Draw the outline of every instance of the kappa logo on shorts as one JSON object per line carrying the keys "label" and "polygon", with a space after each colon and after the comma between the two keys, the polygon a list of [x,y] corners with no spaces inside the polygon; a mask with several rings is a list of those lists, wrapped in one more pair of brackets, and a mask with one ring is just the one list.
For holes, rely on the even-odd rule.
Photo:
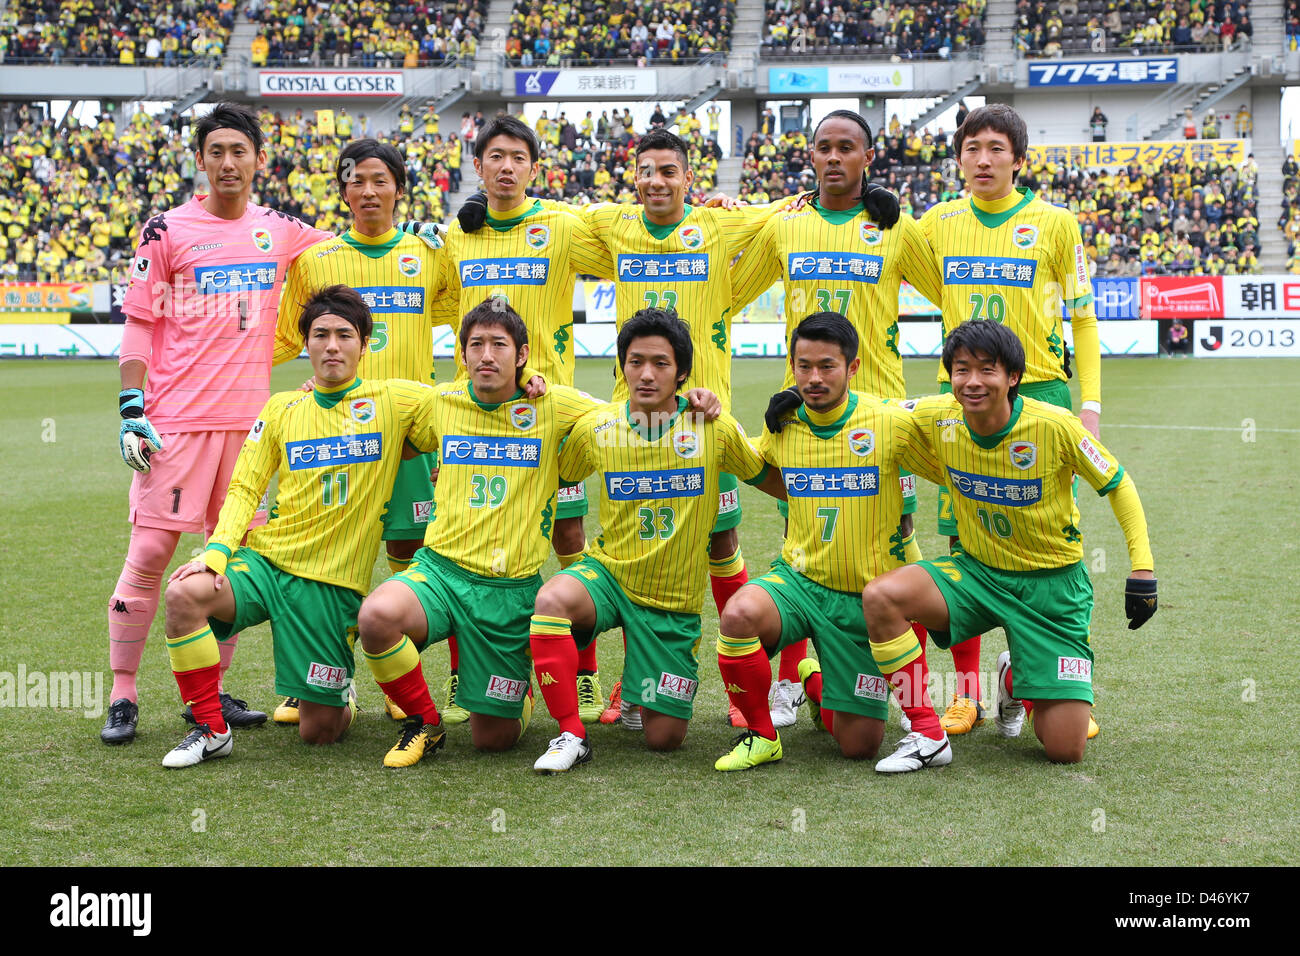
{"label": "kappa logo on shorts", "polygon": [[1057,680],[1064,680],[1091,683],[1091,676],[1092,662],[1086,659],[1071,657],[1058,657],[1058,667]]}
{"label": "kappa logo on shorts", "polygon": [[854,695],[860,697],[883,702],[888,700],[890,685],[883,677],[876,675],[870,675],[859,673],[856,680]]}
{"label": "kappa logo on shorts", "polygon": [[854,429],[849,432],[847,437],[851,452],[860,457],[867,457],[874,449],[874,432],[869,429]]}
{"label": "kappa logo on shorts", "polygon": [[329,666],[312,661],[308,668],[305,680],[310,685],[335,690],[342,690],[347,684],[348,678],[346,668]]}
{"label": "kappa logo on shorts", "polygon": [[518,702],[524,697],[529,685],[528,680],[514,680],[491,674],[485,690],[485,696],[496,699],[512,702]]}
{"label": "kappa logo on shorts", "polygon": [[265,428],[266,423],[263,419],[258,419],[251,428],[247,440],[255,443],[260,442]]}
{"label": "kappa logo on shorts", "polygon": [[699,454],[700,446],[697,434],[692,431],[682,431],[675,434],[673,438],[673,448],[678,456],[684,458],[693,458]]}
{"label": "kappa logo on shorts", "polygon": [[677,232],[683,244],[686,249],[695,249],[700,247],[704,241],[703,231],[698,225],[688,225],[683,227]]}
{"label": "kappa logo on shorts", "polygon": [[1038,237],[1038,228],[1031,225],[1022,225],[1015,227],[1013,233],[1013,242],[1016,247],[1022,249],[1032,248],[1035,244]]}
{"label": "kappa logo on shorts", "polygon": [[413,523],[428,523],[432,513],[432,501],[416,501],[412,503]]}
{"label": "kappa logo on shorts", "polygon": [[273,244],[272,236],[270,232],[263,228],[257,228],[252,231],[251,236],[253,242],[259,251],[266,253],[272,252]]}
{"label": "kappa logo on shorts", "polygon": [[525,232],[525,241],[532,248],[540,250],[546,247],[549,242],[550,236],[550,232],[549,227],[543,224],[527,225]]}
{"label": "kappa logo on shorts", "polygon": [[1009,457],[1012,465],[1021,470],[1028,470],[1035,464],[1037,455],[1036,447],[1034,443],[1026,441],[1016,441],[1009,446]]}
{"label": "kappa logo on shorts", "polygon": [[860,232],[862,241],[870,245],[875,245],[880,243],[883,239],[883,232],[874,224],[867,222],[861,224]]}
{"label": "kappa logo on shorts", "polygon": [[657,693],[684,702],[692,702],[698,686],[698,681],[665,672],[661,672]]}
{"label": "kappa logo on shorts", "polygon": [[421,270],[421,262],[419,258],[413,255],[403,254],[398,256],[397,262],[399,271],[403,276],[410,277],[418,276]]}
{"label": "kappa logo on shorts", "polygon": [[529,430],[536,424],[536,411],[533,405],[526,403],[518,403],[509,407],[510,420],[515,427],[520,430]]}
{"label": "kappa logo on shorts", "polygon": [[375,403],[373,399],[365,398],[352,400],[349,405],[350,413],[353,420],[361,424],[366,424],[373,420],[375,416]]}

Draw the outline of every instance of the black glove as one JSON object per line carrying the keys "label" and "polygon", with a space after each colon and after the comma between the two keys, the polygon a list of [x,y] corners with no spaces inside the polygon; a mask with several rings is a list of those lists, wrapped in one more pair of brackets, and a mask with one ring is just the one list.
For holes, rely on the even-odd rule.
{"label": "black glove", "polygon": [[900,213],[900,206],[898,196],[888,189],[875,183],[867,182],[861,197],[865,210],[875,223],[883,229],[888,229],[897,223]]}
{"label": "black glove", "polygon": [[1155,579],[1129,577],[1126,582],[1125,597],[1125,612],[1131,630],[1139,628],[1157,612],[1157,583]]}
{"label": "black glove", "polygon": [[780,432],[782,428],[782,418],[802,404],[803,400],[797,388],[791,387],[773,395],[764,416],[767,429],[774,434]]}
{"label": "black glove", "polygon": [[457,214],[458,221],[463,231],[468,234],[475,232],[485,224],[487,215],[487,196],[485,192],[480,190],[469,197],[461,207]]}

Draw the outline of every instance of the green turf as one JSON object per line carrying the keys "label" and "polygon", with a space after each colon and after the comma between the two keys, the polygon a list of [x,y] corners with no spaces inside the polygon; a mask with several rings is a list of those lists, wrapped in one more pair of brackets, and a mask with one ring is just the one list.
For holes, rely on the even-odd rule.
{"label": "green turf", "polygon": [[[877,776],[868,763],[849,763],[806,720],[784,734],[785,761],[753,772],[723,776],[711,767],[732,741],[712,647],[717,613],[706,607],[697,715],[681,752],[658,756],[618,726],[593,729],[594,761],[566,776],[540,779],[529,769],[556,728],[543,706],[517,751],[488,757],[471,749],[467,725],[453,729],[445,752],[409,771],[383,770],[379,760],[397,736],[372,683],[359,678],[363,717],[340,746],[309,750],[291,729],[272,726],[238,733],[234,757],[187,771],[164,771],[159,760],[185,732],[157,620],[143,664],[141,735],[131,747],[107,748],[97,740],[103,717],[48,706],[0,708],[0,864],[666,863],[1243,864],[1294,863],[1298,780],[1289,703],[1300,697],[1293,642],[1300,626],[1295,587],[1300,364],[1284,360],[1128,360],[1105,362],[1103,438],[1134,476],[1145,503],[1160,582],[1160,613],[1138,633],[1124,629],[1121,594],[1128,563],[1122,537],[1106,502],[1087,492],[1081,497],[1085,550],[1096,590],[1097,714],[1104,731],[1077,767],[1050,766],[1031,733],[1003,741],[988,724],[957,742],[951,767],[897,777]],[[0,614],[0,697],[19,672],[94,671],[108,694],[105,607],[125,554],[127,470],[116,452],[116,367],[109,362],[3,362],[3,610]],[[227,684],[268,712],[274,704],[269,631],[264,625],[244,634]],[[772,504],[742,485],[746,517],[739,534],[751,571],[763,569],[779,548],[780,526]],[[735,411],[753,433],[781,372],[774,360],[735,362]],[[934,490],[923,484],[918,526],[927,555],[941,551],[933,529]],[[599,643],[606,692],[616,677],[622,649],[613,633]],[[579,368],[579,384],[598,394],[608,390],[609,365],[593,361]],[[910,394],[931,392],[935,362],[907,362]],[[446,671],[446,651],[436,647],[423,658],[437,700]],[[301,362],[276,370],[276,387],[290,387],[307,376]],[[1005,641],[999,631],[984,641],[983,670],[988,672]],[[931,649],[932,668],[950,682],[950,656]],[[1242,440],[1245,419],[1254,420],[1253,441]],[[177,561],[200,543],[187,535]]]}

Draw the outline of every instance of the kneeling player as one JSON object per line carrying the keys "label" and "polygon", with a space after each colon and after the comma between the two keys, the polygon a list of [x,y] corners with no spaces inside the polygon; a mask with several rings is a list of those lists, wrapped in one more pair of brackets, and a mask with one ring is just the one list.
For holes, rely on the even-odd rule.
{"label": "kneeling player", "polygon": [[592,757],[574,690],[579,651],[604,630],[623,626],[627,640],[622,682],[624,698],[641,705],[646,742],[654,750],[675,750],[684,740],[696,690],[701,609],[708,572],[708,541],[717,516],[719,474],[727,471],[782,498],[779,476],[769,470],[730,414],[709,422],[684,414],[689,404],[677,392],[690,375],[693,353],[689,328],[674,312],[644,308],[623,325],[617,340],[619,364],[630,395],[628,401],[601,405],[576,425],[561,454],[560,475],[576,481],[595,471],[601,475],[600,523],[604,533],[579,561],[550,579],[537,596],[530,643],[540,688],[562,732],[534,765],[541,774],[566,771]]}
{"label": "kneeling player", "polygon": [[[166,767],[184,767],[231,753],[232,741],[218,696],[219,642],[248,627],[270,619],[273,634],[277,692],[301,700],[300,737],[309,744],[333,744],[350,724],[355,711],[352,683],[356,614],[368,589],[381,532],[380,515],[389,496],[407,435],[420,451],[431,447],[422,426],[432,406],[434,393],[425,386],[398,380],[360,381],[355,373],[373,325],[369,311],[357,291],[337,284],[315,295],[306,302],[299,324],[313,367],[315,386],[310,394],[297,391],[273,395],[254,425],[239,456],[219,522],[202,557],[179,568],[170,579],[166,597],[166,636],[173,672],[198,726],[162,761]],[[277,518],[250,533],[245,547],[238,545],[272,475],[278,475]]]}
{"label": "kneeling player", "polygon": [[[914,419],[937,465],[924,476],[950,485],[963,551],[899,569],[868,583],[863,596],[864,613],[877,661],[906,657],[917,649],[910,621],[924,625],[942,648],[994,627],[1005,627],[1010,650],[999,656],[997,729],[1006,737],[1019,735],[1027,707],[1034,712],[1035,731],[1052,761],[1071,763],[1083,759],[1091,707],[1093,653],[1088,639],[1094,592],[1084,567],[1071,484],[1076,473],[1109,501],[1126,537],[1132,570],[1126,589],[1126,615],[1131,629],[1141,626],[1156,610],[1156,585],[1144,514],[1131,477],[1070,412],[1017,394],[1026,356],[1017,336],[998,322],[966,322],[948,334],[941,359],[952,380],[952,394],[922,399],[914,405]],[[901,750],[892,757],[904,770],[922,767],[926,754]]]}
{"label": "kneeling player", "polygon": [[[742,588],[727,604],[721,617],[718,644],[719,668],[731,700],[745,717],[748,729],[714,766],[721,771],[743,770],[783,758],[782,744],[773,724],[767,693],[770,655],[812,637],[821,662],[806,658],[798,666],[809,700],[846,757],[861,759],[877,755],[887,719],[890,684],[874,662],[861,610],[861,591],[868,580],[904,563],[904,550],[895,529],[903,498],[898,477],[900,464],[910,469],[928,462],[916,449],[924,447],[909,414],[899,406],[848,388],[859,366],[857,331],[840,313],[822,312],[806,317],[792,333],[790,366],[801,406],[776,401],[761,446],[765,461],[781,473],[788,498],[788,527],[782,552],[768,573]],[[935,740],[931,766],[949,762],[952,754],[921,682],[907,681],[904,690],[907,713],[914,716],[913,733]],[[896,670],[900,684],[908,671]]]}

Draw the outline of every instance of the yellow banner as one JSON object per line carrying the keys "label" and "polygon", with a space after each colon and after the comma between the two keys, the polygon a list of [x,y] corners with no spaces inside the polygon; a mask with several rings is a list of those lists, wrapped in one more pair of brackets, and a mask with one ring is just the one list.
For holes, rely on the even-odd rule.
{"label": "yellow banner", "polygon": [[[10,324],[25,325],[49,324],[54,325],[68,325],[71,321],[71,313],[63,312],[29,312],[25,313],[9,312],[0,312],[0,325]],[[2,351],[6,348],[5,343],[0,343],[0,354],[6,354]]]}
{"label": "yellow banner", "polygon": [[[0,312],[49,312],[90,311],[92,307],[92,285],[85,283],[7,283],[0,283]],[[29,318],[24,321],[34,321]]]}
{"label": "yellow banner", "polygon": [[331,109],[318,109],[316,112],[316,119],[317,133],[322,136],[329,136],[331,137],[335,135],[335,124],[334,111]]}
{"label": "yellow banner", "polygon": [[1248,141],[1243,139],[1220,139],[1216,140],[1183,140],[1171,141],[1087,143],[1028,147],[1028,160],[1031,167],[1038,168],[1049,164],[1061,166],[1075,161],[1084,167],[1124,168],[1130,164],[1164,166],[1175,165],[1180,162],[1203,163],[1216,160],[1221,164],[1237,166],[1244,162],[1248,154]]}

